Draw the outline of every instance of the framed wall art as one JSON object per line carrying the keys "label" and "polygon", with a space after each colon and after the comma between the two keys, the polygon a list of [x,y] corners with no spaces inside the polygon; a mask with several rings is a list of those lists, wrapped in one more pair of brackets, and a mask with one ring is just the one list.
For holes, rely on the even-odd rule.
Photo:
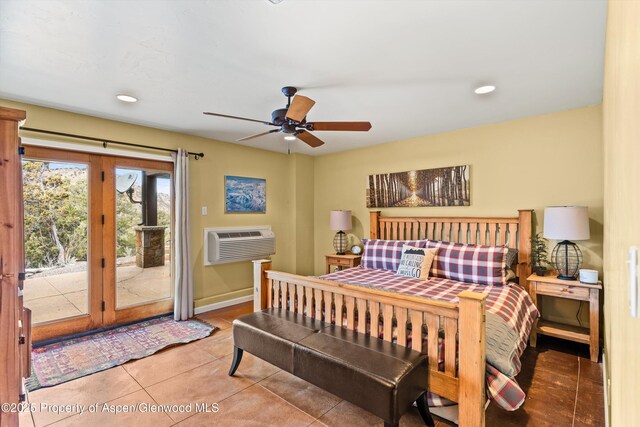
{"label": "framed wall art", "polygon": [[367,207],[371,208],[394,207],[460,206],[470,206],[470,165],[457,166],[392,173],[369,175],[367,194]]}
{"label": "framed wall art", "polygon": [[266,213],[266,179],[234,176],[225,176],[225,213]]}

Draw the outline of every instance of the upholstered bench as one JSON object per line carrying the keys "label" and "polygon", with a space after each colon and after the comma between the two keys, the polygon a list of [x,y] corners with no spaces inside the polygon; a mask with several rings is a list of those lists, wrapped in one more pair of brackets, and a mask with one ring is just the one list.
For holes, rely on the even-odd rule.
{"label": "upholstered bench", "polygon": [[428,370],[427,357],[419,352],[372,337],[280,309],[268,309],[233,320],[234,355],[229,375],[233,375],[241,362],[243,350],[348,401],[382,418],[386,426],[397,426],[401,417],[415,402],[425,423],[430,426],[434,425],[426,402],[426,392],[428,381]]}

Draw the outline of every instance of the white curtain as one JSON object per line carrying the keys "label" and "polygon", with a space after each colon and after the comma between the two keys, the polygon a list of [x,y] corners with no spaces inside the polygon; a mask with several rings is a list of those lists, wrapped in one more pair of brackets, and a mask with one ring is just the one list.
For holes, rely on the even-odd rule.
{"label": "white curtain", "polygon": [[186,150],[178,149],[178,153],[173,155],[175,162],[174,182],[175,190],[175,220],[174,225],[175,263],[174,286],[175,291],[174,320],[186,320],[193,317],[193,273],[190,252],[189,192],[188,154]]}

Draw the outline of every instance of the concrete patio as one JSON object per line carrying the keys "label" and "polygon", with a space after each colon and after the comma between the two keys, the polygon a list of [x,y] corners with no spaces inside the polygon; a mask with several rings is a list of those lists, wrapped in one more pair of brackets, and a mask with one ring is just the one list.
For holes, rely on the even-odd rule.
{"label": "concrete patio", "polygon": [[[80,271],[25,279],[24,285],[24,305],[32,310],[33,324],[60,319],[87,313],[88,293],[88,276],[86,271]],[[170,266],[168,263],[163,266],[147,268],[140,268],[134,265],[118,265],[117,270],[117,308],[146,303],[161,299],[169,298],[171,294]]]}

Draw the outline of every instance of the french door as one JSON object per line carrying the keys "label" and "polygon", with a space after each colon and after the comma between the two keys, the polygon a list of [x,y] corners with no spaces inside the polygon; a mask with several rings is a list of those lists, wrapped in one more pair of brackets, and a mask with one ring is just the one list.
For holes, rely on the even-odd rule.
{"label": "french door", "polygon": [[168,162],[124,158],[30,146],[26,146],[23,158],[23,176],[26,276],[24,287],[24,305],[33,311],[33,341],[44,340],[171,312],[173,308],[173,290],[171,276],[173,193],[173,165]]}

